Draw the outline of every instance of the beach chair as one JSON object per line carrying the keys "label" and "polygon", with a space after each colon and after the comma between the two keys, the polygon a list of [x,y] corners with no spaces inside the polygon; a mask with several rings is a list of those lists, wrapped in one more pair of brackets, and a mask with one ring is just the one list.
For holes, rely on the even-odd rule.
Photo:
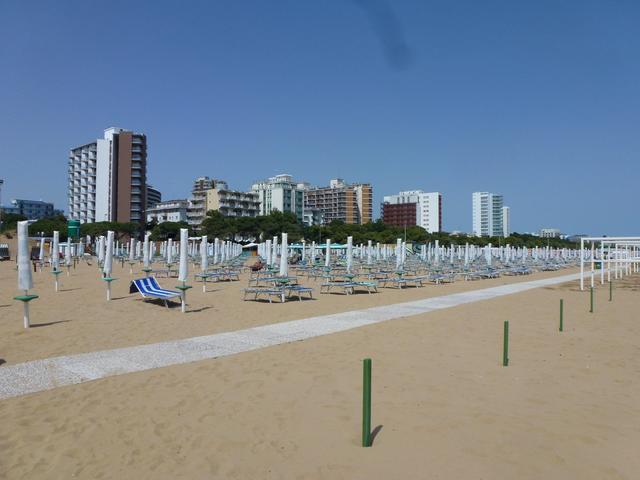
{"label": "beach chair", "polygon": [[9,248],[8,244],[0,244],[0,261],[10,260]]}
{"label": "beach chair", "polygon": [[285,292],[284,288],[255,287],[244,288],[244,296],[243,300],[247,301],[247,296],[251,294],[255,297],[252,299],[257,301],[258,297],[264,297],[268,299],[269,303],[272,303],[272,298],[276,298],[280,300],[281,304],[285,302]]}
{"label": "beach chair", "polygon": [[176,291],[162,289],[154,277],[145,278],[134,280],[131,285],[130,292],[131,294],[134,287],[142,295],[143,299],[159,299],[164,301],[166,307],[168,308],[167,300],[172,299],[177,297],[181,297],[181,293]]}
{"label": "beach chair", "polygon": [[302,294],[306,293],[309,295],[309,299],[313,299],[313,288],[299,285],[290,285],[285,287],[286,292],[289,297],[293,296],[297,296],[299,301],[302,301]]}

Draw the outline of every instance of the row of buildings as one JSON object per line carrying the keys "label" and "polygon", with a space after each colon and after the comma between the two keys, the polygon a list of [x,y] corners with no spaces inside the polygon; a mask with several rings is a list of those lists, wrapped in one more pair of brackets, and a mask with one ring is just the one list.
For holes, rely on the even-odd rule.
{"label": "row of buildings", "polygon": [[105,130],[102,138],[71,149],[68,160],[68,207],[69,217],[84,223],[107,221],[117,222],[184,221],[195,227],[200,225],[209,210],[218,211],[225,216],[250,217],[269,214],[273,211],[290,212],[307,225],[321,224],[337,220],[353,224],[363,224],[372,220],[372,188],[370,184],[348,184],[340,179],[333,179],[327,187],[316,187],[304,182],[297,182],[289,175],[279,175],[254,183],[249,192],[231,190],[225,181],[206,177],[198,177],[194,182],[190,198],[162,201],[161,193],[147,183],[147,135],[116,127],[112,127]]}
{"label": "row of buildings", "polygon": [[[365,224],[373,220],[373,191],[370,183],[348,183],[341,179],[332,179],[327,186],[312,186],[306,182],[295,181],[291,175],[285,174],[254,182],[249,192],[230,189],[226,181],[207,177],[199,177],[194,181],[189,198],[162,201],[161,192],[147,184],[147,140],[146,135],[121,128],[113,127],[105,130],[103,138],[71,149],[68,162],[68,205],[69,217],[84,223],[104,221],[123,222],[186,222],[197,229],[210,210],[217,211],[225,216],[240,217],[253,217],[277,211],[293,213],[300,222],[309,225],[321,225],[337,220],[350,224]],[[430,233],[442,231],[442,193],[411,190],[384,197],[381,207],[382,220],[385,224],[399,226],[420,226]],[[510,208],[503,205],[503,195],[486,192],[474,192],[473,197],[473,234],[479,236],[508,236],[510,232]]]}
{"label": "row of buildings", "polygon": [[260,215],[267,215],[274,211],[293,213],[300,222],[309,225],[321,225],[338,219],[350,224],[363,224],[372,221],[372,189],[370,184],[348,184],[340,179],[332,179],[328,187],[316,187],[304,182],[296,182],[291,175],[282,174],[254,183],[248,193],[230,189],[226,181],[199,176],[194,182],[190,198],[160,202],[147,210],[147,221],[185,221],[190,225],[196,227],[202,223],[208,211],[219,211],[223,216],[240,217],[254,217]]}

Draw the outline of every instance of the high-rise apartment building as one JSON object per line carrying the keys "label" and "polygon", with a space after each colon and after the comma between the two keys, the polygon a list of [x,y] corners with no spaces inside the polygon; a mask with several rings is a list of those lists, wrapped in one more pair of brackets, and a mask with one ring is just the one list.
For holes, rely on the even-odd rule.
{"label": "high-rise apartment building", "polygon": [[363,183],[347,184],[341,179],[332,179],[328,187],[310,187],[305,190],[305,209],[312,210],[318,210],[322,212],[324,222],[329,223],[335,220],[340,220],[348,224],[366,224],[372,220],[372,200],[373,194],[371,185]]}
{"label": "high-rise apartment building", "polygon": [[251,191],[257,193],[260,204],[260,215],[267,215],[276,210],[283,212],[290,212],[295,214],[299,222],[303,222],[304,218],[305,200],[305,188],[304,184],[295,182],[290,174],[281,174],[262,181],[255,182],[252,186]]}
{"label": "high-rise apartment building", "polygon": [[189,206],[187,210],[187,220],[188,224],[195,227],[200,225],[204,219],[206,214],[207,191],[215,187],[217,180],[205,176],[203,177],[198,177],[194,182],[192,190],[192,196],[189,200]]}
{"label": "high-rise apartment building", "polygon": [[472,197],[473,234],[477,236],[494,236],[498,237],[504,235],[503,214],[503,196],[487,192],[473,192]]}
{"label": "high-rise apartment building", "polygon": [[146,185],[147,203],[147,208],[150,208],[161,202],[162,202],[162,195],[160,191],[150,185]]}
{"label": "high-rise apartment building", "polygon": [[206,203],[206,211],[219,211],[223,216],[242,217],[254,217],[258,215],[260,210],[259,194],[255,192],[246,192],[230,190],[226,182],[216,180],[214,188],[207,190]]}
{"label": "high-rise apartment building", "polygon": [[510,207],[506,206],[503,206],[502,211],[503,231],[503,235],[505,238],[510,236],[511,232]]}
{"label": "high-rise apartment building", "polygon": [[68,167],[68,205],[70,218],[78,220],[82,223],[88,223],[104,221],[123,222],[144,222],[146,206],[146,181],[147,143],[145,135],[120,128],[113,127],[105,130],[104,138],[72,149],[69,156]]}
{"label": "high-rise apartment building", "polygon": [[198,177],[194,182],[192,193],[187,214],[188,223],[195,227],[199,226],[205,218],[208,211],[219,211],[223,216],[246,217],[254,217],[258,215],[260,211],[260,204],[258,192],[246,192],[230,190],[226,181],[205,177]]}
{"label": "high-rise apartment building", "polygon": [[422,190],[402,191],[397,195],[385,196],[381,208],[383,223],[396,226],[411,226],[415,225],[420,226],[430,233],[439,232],[442,230],[442,195],[438,192],[423,192]]}

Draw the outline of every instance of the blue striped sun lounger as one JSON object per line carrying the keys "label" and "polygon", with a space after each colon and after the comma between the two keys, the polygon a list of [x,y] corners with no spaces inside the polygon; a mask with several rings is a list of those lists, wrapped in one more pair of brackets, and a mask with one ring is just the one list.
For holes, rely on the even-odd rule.
{"label": "blue striped sun lounger", "polygon": [[168,307],[167,300],[172,299],[177,297],[181,297],[181,293],[176,291],[168,290],[161,288],[154,277],[149,277],[147,278],[137,279],[132,282],[144,299],[159,299],[164,301],[166,307]]}

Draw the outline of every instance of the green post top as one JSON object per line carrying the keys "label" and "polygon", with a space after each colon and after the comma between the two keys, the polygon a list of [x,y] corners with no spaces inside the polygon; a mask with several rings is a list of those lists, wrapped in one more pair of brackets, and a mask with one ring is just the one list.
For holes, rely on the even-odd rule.
{"label": "green post top", "polygon": [[19,300],[24,302],[28,302],[34,299],[36,299],[40,297],[37,295],[20,295],[14,297],[15,300]]}
{"label": "green post top", "polygon": [[55,275],[59,275],[59,274],[63,273],[62,270],[53,270],[51,273]]}
{"label": "green post top", "polygon": [[102,280],[105,281],[109,282],[117,280],[117,278],[107,277],[102,277]]}
{"label": "green post top", "polygon": [[149,268],[145,268],[141,270],[144,272],[152,272],[153,270]]}
{"label": "green post top", "polygon": [[179,285],[175,287],[180,290],[185,290],[185,291],[192,288],[192,286],[188,285]]}
{"label": "green post top", "polygon": [[78,220],[70,220],[67,222],[67,226],[68,236],[74,240],[78,240],[80,236],[80,221]]}

